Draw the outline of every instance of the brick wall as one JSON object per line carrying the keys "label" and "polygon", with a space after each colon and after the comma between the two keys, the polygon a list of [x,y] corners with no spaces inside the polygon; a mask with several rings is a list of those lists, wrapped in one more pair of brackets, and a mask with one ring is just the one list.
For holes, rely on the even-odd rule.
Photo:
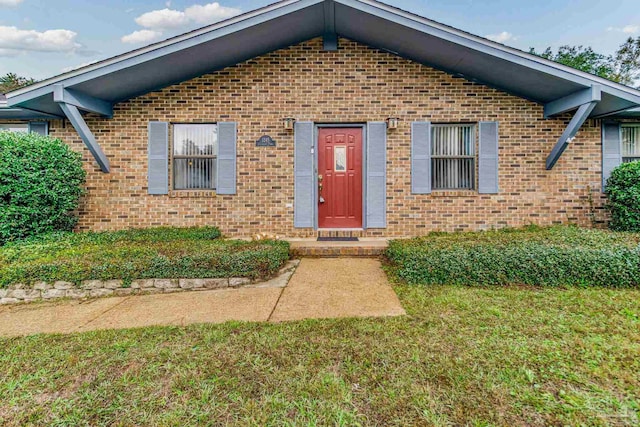
{"label": "brick wall", "polygon": [[[588,121],[552,171],[545,170],[545,159],[571,117],[546,121],[539,105],[342,38],[339,51],[323,52],[321,39],[316,39],[118,104],[112,120],[89,117],[87,121],[110,160],[112,173],[103,175],[69,123],[51,122],[51,134],[61,138],[83,153],[88,173],[88,192],[81,205],[79,229],[101,230],[164,225],[218,225],[227,235],[249,235],[262,230],[288,236],[311,235],[312,231],[293,228],[293,131],[283,130],[282,117],[330,123],[380,121],[392,116],[401,118],[399,128],[388,131],[387,230],[368,230],[369,235],[407,236],[435,230],[473,230],[532,224],[577,223],[584,226],[603,219],[601,188],[600,122]],[[236,196],[219,196],[205,192],[152,196],[147,194],[147,123],[152,120],[186,122],[238,121],[238,180]],[[500,194],[483,196],[471,191],[435,191],[430,195],[412,195],[410,191],[410,122],[417,120],[439,122],[500,121]],[[277,147],[255,147],[255,140],[265,133],[277,140]]]}

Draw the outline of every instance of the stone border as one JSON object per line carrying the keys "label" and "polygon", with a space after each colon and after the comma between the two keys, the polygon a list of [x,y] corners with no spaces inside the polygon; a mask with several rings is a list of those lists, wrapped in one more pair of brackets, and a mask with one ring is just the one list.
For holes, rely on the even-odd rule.
{"label": "stone border", "polygon": [[238,277],[226,278],[211,278],[191,279],[187,278],[177,279],[134,279],[128,287],[123,287],[123,280],[87,280],[82,282],[80,287],[76,287],[72,282],[58,281],[52,284],[44,282],[39,282],[30,287],[23,284],[12,285],[4,289],[0,289],[0,304],[12,304],[64,298],[79,299],[94,298],[108,296],[124,296],[136,294],[170,293],[185,291],[212,290],[230,288],[237,288],[248,285],[259,286],[274,283],[286,284],[298,265],[299,260],[290,260],[279,271],[276,277],[265,280],[252,281],[251,279]]}

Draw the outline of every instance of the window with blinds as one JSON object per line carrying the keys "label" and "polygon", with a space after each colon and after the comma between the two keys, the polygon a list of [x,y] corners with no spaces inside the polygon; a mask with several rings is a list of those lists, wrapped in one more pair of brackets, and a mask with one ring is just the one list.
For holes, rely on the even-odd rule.
{"label": "window with blinds", "polygon": [[218,133],[216,124],[174,124],[173,129],[173,186],[175,190],[206,189],[212,190],[216,188],[216,174],[218,147]]}
{"label": "window with blinds", "polygon": [[8,124],[0,123],[0,131],[22,132],[24,133],[28,132],[28,125],[26,124]]}
{"label": "window with blinds", "polygon": [[431,139],[432,185],[433,189],[475,189],[475,127],[471,125],[437,125],[433,124]]}
{"label": "window with blinds", "polygon": [[640,161],[640,126],[636,125],[630,126],[626,126],[622,125],[622,145],[621,149],[622,157],[622,161],[625,163],[636,161]]}

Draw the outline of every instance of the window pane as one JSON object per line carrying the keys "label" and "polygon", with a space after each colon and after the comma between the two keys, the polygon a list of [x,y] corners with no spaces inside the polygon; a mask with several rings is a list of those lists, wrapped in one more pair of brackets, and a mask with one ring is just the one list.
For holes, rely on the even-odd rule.
{"label": "window pane", "polygon": [[216,175],[218,143],[217,138],[217,126],[208,124],[186,124],[184,125],[173,125],[174,139],[173,151],[174,155],[173,168],[174,189],[216,189]]}
{"label": "window pane", "polygon": [[640,134],[640,127],[623,126],[622,129],[622,157],[640,157],[640,144],[639,140]]}
{"label": "window pane", "polygon": [[4,131],[21,132],[27,133],[28,131],[28,125],[26,124],[0,124],[0,131]]}
{"label": "window pane", "polygon": [[218,150],[217,125],[206,125],[197,124],[193,125],[174,125],[174,155],[186,156],[213,155],[217,155]]}
{"label": "window pane", "polygon": [[474,129],[472,125],[435,125],[432,129],[432,185],[434,189],[473,189],[475,177],[475,144]]}
{"label": "window pane", "polygon": [[432,156],[473,156],[475,151],[475,142],[473,136],[473,126],[469,125],[463,126],[434,126],[432,129]]}
{"label": "window pane", "polygon": [[178,159],[174,159],[174,189],[215,189],[216,181],[216,159],[212,158],[182,158]]}

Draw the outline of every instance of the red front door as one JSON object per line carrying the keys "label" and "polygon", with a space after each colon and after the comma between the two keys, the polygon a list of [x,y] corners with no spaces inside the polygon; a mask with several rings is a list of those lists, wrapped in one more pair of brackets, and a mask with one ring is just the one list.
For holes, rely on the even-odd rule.
{"label": "red front door", "polygon": [[318,224],[319,228],[362,228],[362,222],[362,128],[320,128],[318,146],[318,177],[319,191]]}

